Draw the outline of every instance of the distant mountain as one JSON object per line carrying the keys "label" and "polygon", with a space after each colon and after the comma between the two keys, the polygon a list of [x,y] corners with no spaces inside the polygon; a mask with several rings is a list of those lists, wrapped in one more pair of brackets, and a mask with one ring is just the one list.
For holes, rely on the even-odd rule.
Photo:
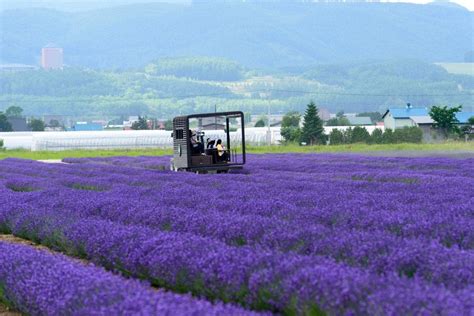
{"label": "distant mountain", "polygon": [[381,60],[401,58],[419,59],[428,62],[461,62],[467,51],[472,50],[474,13],[466,10],[441,6],[383,3],[328,4],[316,3],[207,3],[189,5],[157,3],[129,5],[88,11],[64,12],[46,9],[28,9],[6,10],[0,13],[1,33],[1,62],[38,64],[41,46],[53,42],[64,48],[65,62],[73,66],[116,68],[142,67],[150,61],[162,57],[197,56],[214,56],[234,60],[247,67],[276,68],[362,60]]}

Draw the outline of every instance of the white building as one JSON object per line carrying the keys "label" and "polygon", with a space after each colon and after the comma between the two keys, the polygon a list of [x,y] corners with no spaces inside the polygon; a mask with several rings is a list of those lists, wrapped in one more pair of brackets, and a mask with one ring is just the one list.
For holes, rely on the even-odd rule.
{"label": "white building", "polygon": [[390,108],[386,111],[382,117],[384,121],[384,126],[386,129],[390,129],[394,130],[398,128],[408,127],[415,126],[419,125],[415,122],[419,119],[429,117],[428,109],[424,108],[414,108],[409,104],[404,108]]}

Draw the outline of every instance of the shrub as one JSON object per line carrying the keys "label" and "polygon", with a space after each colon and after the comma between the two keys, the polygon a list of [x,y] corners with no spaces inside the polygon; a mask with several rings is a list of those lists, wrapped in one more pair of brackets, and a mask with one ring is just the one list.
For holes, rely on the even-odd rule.
{"label": "shrub", "polygon": [[351,139],[351,143],[369,143],[370,141],[370,135],[366,128],[364,127],[356,126],[352,131]]}
{"label": "shrub", "polygon": [[394,143],[394,139],[393,130],[389,129],[386,129],[383,134],[382,139],[382,143],[386,144],[390,144]]}
{"label": "shrub", "polygon": [[285,142],[298,142],[301,136],[301,131],[299,127],[300,119],[300,114],[297,112],[289,112],[283,116],[281,127],[281,134],[284,139]]}
{"label": "shrub", "polygon": [[255,124],[255,127],[265,127],[266,125],[264,120],[263,119],[259,119]]}
{"label": "shrub", "polygon": [[344,137],[344,133],[337,129],[332,129],[332,130],[329,135],[330,146],[331,145],[337,145],[342,144],[345,142]]}
{"label": "shrub", "polygon": [[301,135],[301,129],[298,127],[294,127],[288,126],[290,127],[282,127],[281,130],[281,134],[284,139],[285,142],[296,142],[300,139]]}
{"label": "shrub", "polygon": [[405,127],[400,129],[396,129],[393,133],[393,139],[395,143],[421,143],[423,137],[423,133],[421,129],[417,127]]}
{"label": "shrub", "polygon": [[344,137],[344,143],[351,143],[353,130],[352,127],[347,128],[343,133]]}
{"label": "shrub", "polygon": [[375,129],[374,129],[371,135],[370,139],[370,143],[375,144],[379,144],[383,143],[383,132],[381,129],[377,128]]}

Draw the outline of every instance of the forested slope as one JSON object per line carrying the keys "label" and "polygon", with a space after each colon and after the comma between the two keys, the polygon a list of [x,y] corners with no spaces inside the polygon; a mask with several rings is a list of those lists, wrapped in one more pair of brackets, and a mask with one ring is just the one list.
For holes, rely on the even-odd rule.
{"label": "forested slope", "polygon": [[449,61],[462,61],[467,51],[472,50],[473,34],[473,13],[463,9],[429,5],[374,3],[360,4],[268,3],[206,3],[189,5],[177,4],[152,4],[132,5],[81,12],[64,12],[42,9],[7,10],[0,13],[2,32],[2,62],[38,63],[41,47],[52,42],[64,48],[66,63],[73,66],[116,68],[142,67],[151,60],[162,57],[191,56],[223,57],[234,60],[247,67],[274,68],[289,66],[373,59],[414,58],[430,62]]}

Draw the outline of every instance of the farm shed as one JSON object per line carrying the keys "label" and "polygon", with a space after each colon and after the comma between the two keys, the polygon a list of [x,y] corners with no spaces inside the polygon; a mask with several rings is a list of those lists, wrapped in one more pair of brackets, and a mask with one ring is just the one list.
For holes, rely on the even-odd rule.
{"label": "farm shed", "polygon": [[412,118],[424,117],[429,116],[428,109],[424,108],[414,108],[409,104],[404,108],[390,108],[386,111],[382,117],[384,121],[384,125],[386,129],[392,129],[415,126],[418,126]]}
{"label": "farm shed", "polygon": [[[395,130],[393,129],[399,128],[416,126],[422,129],[423,133],[423,142],[430,142],[443,139],[445,137],[432,128],[434,122],[429,114],[429,110],[425,108],[414,108],[409,105],[405,108],[389,108],[383,116],[385,128]],[[460,112],[455,114],[460,126],[468,124],[469,118],[474,116],[474,112]]]}
{"label": "farm shed", "polygon": [[25,118],[16,118],[10,117],[7,119],[10,124],[11,124],[13,131],[18,132],[32,131],[31,130],[31,128],[29,127]]}
{"label": "farm shed", "polygon": [[370,117],[364,117],[350,116],[345,117],[349,120],[351,126],[359,126],[374,125]]}
{"label": "farm shed", "polygon": [[[430,126],[434,123],[429,114],[429,110],[426,108],[414,108],[409,104],[404,108],[390,108],[386,111],[382,117],[384,120],[384,124],[385,128],[393,129],[414,126]],[[474,112],[456,112],[456,118],[461,126],[467,124],[470,117],[474,117]]]}

